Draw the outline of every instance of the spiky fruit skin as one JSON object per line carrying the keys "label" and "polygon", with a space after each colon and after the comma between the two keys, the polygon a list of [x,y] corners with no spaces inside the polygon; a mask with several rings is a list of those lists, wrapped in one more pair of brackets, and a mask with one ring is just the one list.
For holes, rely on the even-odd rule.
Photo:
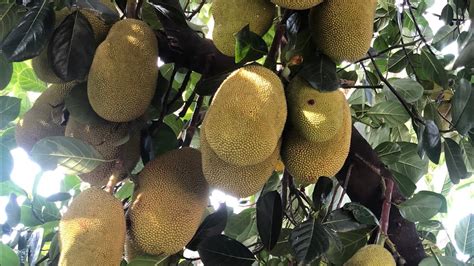
{"label": "spiky fruit skin", "polygon": [[201,149],[203,160],[202,159],[203,172],[210,186],[214,187],[236,197],[242,198],[250,196],[260,191],[273,172],[279,157],[280,147],[281,141],[277,146],[272,154],[267,159],[260,163],[254,165],[238,166],[225,162],[216,155],[210,146],[207,141],[205,129],[201,128]]}
{"label": "spiky fruit skin", "polygon": [[120,201],[108,193],[99,188],[91,187],[78,195],[72,202],[67,211],[63,216],[59,224],[60,246],[61,252],[59,261],[59,265],[69,266],[96,265],[115,266],[120,265],[122,258],[126,229],[124,211]]}
{"label": "spiky fruit skin", "polygon": [[297,10],[301,10],[308,9],[317,5],[318,5],[324,1],[322,0],[272,0],[272,2],[279,6],[280,6],[287,9]]}
{"label": "spiky fruit skin", "polygon": [[377,0],[368,0],[364,1],[358,0],[328,0],[311,9],[310,16],[310,24],[313,34],[313,40],[318,48],[325,54],[337,62],[347,61],[354,62],[361,58],[367,53],[371,43],[373,32],[373,23],[377,4]]}
{"label": "spiky fruit skin", "polygon": [[203,122],[208,144],[219,158],[228,163],[238,166],[246,166],[258,164],[266,160],[274,153],[286,122],[287,108],[283,86],[279,78],[271,71],[261,66],[251,65],[239,69],[232,73],[221,85],[216,94]]}
{"label": "spiky fruit skin", "polygon": [[43,138],[51,136],[63,136],[65,131],[65,126],[61,125],[62,121],[62,116],[65,98],[76,84],[73,83],[69,83],[65,84],[54,84],[47,88],[39,97],[33,105],[31,109],[27,111],[16,127],[15,135],[16,141],[19,147],[23,148],[26,152],[30,152],[36,142]]}
{"label": "spiky fruit skin", "polygon": [[171,255],[181,250],[192,238],[199,226],[208,201],[208,185],[202,173],[201,160],[201,153],[197,150],[190,148],[184,148],[179,150],[173,150],[162,155],[149,162],[140,173],[137,180],[132,202],[127,214],[129,224],[128,235],[133,244],[139,252],[154,255],[166,254]]}
{"label": "spiky fruit skin", "polygon": [[100,44],[96,51],[90,70],[88,80],[88,97],[92,107],[99,116],[111,122],[127,122],[136,119],[145,113],[154,95],[158,73],[157,61],[158,55],[157,41],[153,31],[145,22],[133,19],[126,19],[118,22],[113,25],[105,41]]}
{"label": "spiky fruit skin", "polygon": [[213,41],[219,51],[226,55],[231,56],[235,56],[235,39],[234,35],[247,25],[249,25],[251,31],[259,35],[263,35],[271,26],[276,13],[275,7],[269,0],[213,0],[212,12],[215,22],[213,34]]}
{"label": "spiky fruit skin", "polygon": [[[115,160],[110,162],[104,162],[99,165],[91,172],[79,175],[82,181],[90,183],[93,186],[104,186],[112,176],[119,180],[127,177],[129,172],[131,172],[138,162],[140,155],[140,132],[136,129],[132,129],[128,123],[108,123],[93,125],[95,124],[83,124],[74,119],[74,117],[70,117],[65,132],[65,136],[73,137],[84,141],[92,146],[103,156],[104,160]],[[124,143],[120,143],[128,137],[129,139]]]}
{"label": "spiky fruit skin", "polygon": [[[305,97],[295,97],[304,104],[314,99],[315,104],[311,106],[310,111],[321,115],[301,116],[294,116],[295,120],[291,119],[289,124],[283,135],[283,142],[281,154],[284,164],[289,173],[293,175],[298,182],[305,185],[315,183],[320,176],[333,176],[341,169],[347,157],[349,152],[352,129],[351,113],[348,105],[341,91],[326,92],[320,92],[313,89],[309,92],[304,88],[294,90]],[[318,136],[317,141],[312,141],[305,137],[308,133],[312,136]],[[332,129],[332,124],[337,124],[336,120],[341,120],[340,125]],[[297,82],[302,86],[309,86],[309,84],[302,82]],[[304,123],[308,121],[307,126],[297,126]],[[329,125],[325,121],[332,121]],[[344,101],[334,100],[339,98]],[[320,122],[323,126],[318,125]]]}
{"label": "spiky fruit skin", "polygon": [[367,245],[362,248],[355,253],[343,266],[396,266],[396,263],[389,251],[382,246],[378,245]]}

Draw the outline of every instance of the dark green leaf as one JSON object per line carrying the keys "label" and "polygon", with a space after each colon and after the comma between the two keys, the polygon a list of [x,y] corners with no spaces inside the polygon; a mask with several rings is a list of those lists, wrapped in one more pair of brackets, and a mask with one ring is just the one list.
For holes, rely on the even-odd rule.
{"label": "dark green leaf", "polygon": [[404,70],[408,64],[408,60],[407,55],[413,53],[413,50],[407,49],[406,52],[403,49],[398,51],[391,56],[389,57],[388,64],[388,70],[389,72],[398,73]]}
{"label": "dark green leaf", "polygon": [[456,227],[455,232],[455,239],[457,246],[462,253],[472,256],[474,255],[474,214],[470,214],[459,221]]}
{"label": "dark green leaf", "polygon": [[422,58],[422,67],[428,74],[428,78],[434,81],[442,87],[444,88],[448,88],[448,77],[447,72],[444,68],[443,66],[438,59],[429,52],[424,49],[422,49],[421,60]]}
{"label": "dark green leaf", "polygon": [[420,262],[419,266],[440,266],[438,265],[445,266],[463,266],[467,265],[463,263],[462,262],[457,260],[456,257],[444,256],[438,256],[436,257],[428,257],[424,259]]}
{"label": "dark green leaf", "polygon": [[366,114],[370,117],[375,121],[382,124],[385,124],[390,127],[395,127],[406,122],[410,119],[410,116],[401,104],[397,101],[384,101],[386,102],[381,102],[377,104],[373,107],[368,110]]}
{"label": "dark green leaf", "polygon": [[61,136],[50,137],[44,138],[37,142],[32,149],[31,153],[32,159],[39,163],[43,169],[54,169],[58,164],[70,174],[79,174],[91,172],[101,163],[106,162],[100,153],[95,150],[92,146],[78,139]]}
{"label": "dark green leaf", "polygon": [[152,137],[154,154],[157,156],[165,153],[168,151],[176,149],[178,146],[178,141],[176,136],[173,130],[168,125],[164,124],[162,124],[157,132]]}
{"label": "dark green leaf", "polygon": [[213,95],[217,90],[222,83],[230,74],[230,72],[226,72],[215,76],[207,77],[203,76],[196,85],[195,92],[199,95],[204,96]]}
{"label": "dark green leaf", "polygon": [[201,242],[198,249],[199,254],[202,261],[205,265],[251,265],[255,261],[255,257],[249,249],[242,244],[235,240],[224,235],[216,235],[208,238]]}
{"label": "dark green leaf", "polygon": [[296,226],[293,230],[290,235],[289,240],[294,251],[298,263],[304,264],[308,264],[312,262],[323,254],[328,250],[329,246],[329,239],[328,234],[323,226],[318,222],[314,219],[310,218],[310,219]]}
{"label": "dark green leaf", "polygon": [[186,17],[178,1],[170,0],[152,0],[148,2],[155,7],[159,19],[162,24],[172,23],[178,26],[187,26]]}
{"label": "dark green leaf", "polygon": [[195,251],[197,251],[201,242],[208,238],[213,236],[220,235],[224,230],[226,226],[228,213],[225,203],[220,205],[219,209],[215,212],[206,217],[197,230],[195,234],[191,240],[186,246],[186,248]]}
{"label": "dark green leaf", "polygon": [[292,230],[288,228],[282,228],[279,238],[276,245],[269,253],[274,256],[285,256],[291,253],[292,251],[291,245],[288,240],[290,234]]}
{"label": "dark green leaf", "polygon": [[163,255],[159,256],[141,255],[134,258],[133,259],[128,265],[129,266],[160,266],[169,265],[169,256]]}
{"label": "dark green leaf", "polygon": [[80,11],[76,11],[67,16],[54,32],[51,40],[48,46],[48,56],[56,75],[65,81],[82,80],[88,75],[90,66],[91,66],[96,47],[93,28],[85,16]]}
{"label": "dark green leaf", "polygon": [[47,197],[45,200],[49,202],[57,202],[69,200],[71,198],[71,194],[66,192],[60,192],[56,193]]}
{"label": "dark green leaf", "polygon": [[106,121],[98,115],[93,109],[89,102],[87,91],[87,83],[83,82],[74,86],[70,93],[66,96],[65,101],[65,106],[70,114],[74,119],[82,124],[86,124],[97,125],[106,123]]}
{"label": "dark green leaf", "polygon": [[53,8],[47,0],[38,2],[34,7],[30,8],[21,21],[8,35],[3,42],[1,48],[6,58],[11,61],[23,61],[34,57],[40,54],[41,50],[45,48],[54,28],[55,18]]}
{"label": "dark green leaf", "polygon": [[0,145],[0,165],[2,166],[0,169],[0,182],[3,182],[9,180],[10,178],[11,173],[13,169],[14,161],[13,163],[13,158],[8,148],[1,144]]}
{"label": "dark green leaf", "polygon": [[276,244],[280,234],[283,220],[283,211],[282,202],[280,194],[276,191],[272,191],[266,193],[257,200],[256,207],[257,228],[261,239],[265,248],[271,251]]}
{"label": "dark green leaf", "polygon": [[0,243],[0,255],[1,253],[0,260],[0,265],[16,266],[20,266],[20,262],[19,258],[15,252],[8,246],[2,243]]}
{"label": "dark green leaf", "polygon": [[[58,239],[59,233],[56,233],[51,241],[50,248],[49,246],[48,252],[49,260],[53,262],[56,261],[59,263],[59,259],[60,251],[59,243]],[[52,265],[57,265],[53,263]]]}
{"label": "dark green leaf", "polygon": [[432,45],[438,50],[440,51],[447,46],[453,42],[457,39],[459,35],[459,31],[457,26],[444,25],[444,26],[440,28],[436,34],[433,39]]}
{"label": "dark green leaf", "polygon": [[314,88],[323,91],[333,91],[339,88],[340,84],[336,74],[336,64],[327,56],[323,54],[314,54],[314,55],[305,57],[303,65],[301,69],[297,74],[305,80]]}
{"label": "dark green leaf", "polygon": [[[411,79],[405,78],[402,79],[398,78],[392,78],[388,80],[392,86],[393,86],[403,99],[410,103],[418,101],[423,95],[424,88],[416,81]],[[388,87],[385,85],[383,90],[388,100],[394,101],[398,100]]]}
{"label": "dark green leaf", "polygon": [[332,190],[333,186],[333,181],[329,178],[324,176],[320,176],[322,177],[319,177],[317,182],[314,188],[312,196],[313,206],[314,204],[315,209],[319,210],[326,202],[328,197]]}
{"label": "dark green leaf", "polygon": [[12,63],[7,61],[3,54],[0,51],[0,90],[2,90],[6,87],[7,87],[12,77],[13,73],[13,67]]}
{"label": "dark green leaf", "polygon": [[444,144],[444,149],[446,160],[446,162],[450,178],[453,183],[456,184],[462,179],[468,178],[471,175],[467,171],[466,165],[465,165],[461,148],[453,139],[446,138]]}
{"label": "dark green leaf", "polygon": [[441,13],[440,19],[442,19],[445,23],[446,24],[451,25],[453,21],[454,15],[454,11],[450,4],[446,4]]}
{"label": "dark green leaf", "polygon": [[32,264],[30,265],[35,265],[40,255],[43,242],[44,230],[43,228],[37,228],[37,229],[33,231],[28,240],[28,245],[27,243],[28,249],[28,262]]}
{"label": "dark green leaf", "polygon": [[[361,248],[366,245],[371,231],[370,229],[362,229],[358,230],[339,233],[334,237],[330,238],[330,247],[326,255],[331,263],[338,265],[342,265],[350,258]],[[337,237],[337,239],[334,238]]]}
{"label": "dark green leaf", "polygon": [[428,220],[438,213],[439,213],[445,203],[445,199],[442,195],[429,191],[420,191],[411,198],[402,203],[398,207],[400,212],[403,217],[408,220],[413,222],[424,221]]}
{"label": "dark green leaf", "polygon": [[106,23],[110,24],[114,21],[118,20],[120,18],[119,17],[116,11],[111,9],[106,5],[102,2],[98,0],[73,0],[72,3],[83,9],[85,9],[93,11],[99,14],[102,20],[103,19]]}
{"label": "dark green leaf", "polygon": [[474,63],[474,42],[469,42],[459,53],[459,55],[455,61],[452,69],[456,69],[460,67],[469,67],[473,65]]}
{"label": "dark green leaf", "polygon": [[0,96],[0,129],[2,129],[8,125],[8,123],[16,119],[20,113],[20,109],[21,99],[15,97],[5,96]]}
{"label": "dark green leaf", "polygon": [[247,62],[254,61],[259,59],[268,53],[268,49],[267,45],[263,39],[259,35],[255,33],[250,31],[249,25],[247,25],[239,31],[235,36],[236,40],[235,53],[235,63],[242,63]]}
{"label": "dark green leaf", "polygon": [[0,2],[0,44],[0,46],[5,36],[17,25],[23,16],[25,11],[25,7],[16,3],[16,1],[12,0],[9,0]]}
{"label": "dark green leaf", "polygon": [[[237,214],[232,214],[228,219],[227,224],[225,230],[225,234],[233,238],[240,239],[247,239],[248,233],[246,234],[245,233],[250,227],[251,224],[254,224],[255,220],[256,212],[256,208],[248,208]],[[238,237],[243,234],[245,234],[243,237]]]}
{"label": "dark green leaf", "polygon": [[438,127],[436,126],[435,122],[431,120],[427,120],[423,128],[424,128],[422,136],[422,146],[428,157],[433,163],[438,164],[441,152],[441,138]]}
{"label": "dark green leaf", "polygon": [[324,225],[324,226],[333,230],[336,232],[347,232],[355,230],[364,229],[368,227],[367,224],[363,224],[358,221],[355,217],[352,210],[348,210],[341,208],[342,209],[337,209],[331,212],[330,212]]}
{"label": "dark green leaf", "polygon": [[400,159],[401,155],[401,150],[400,146],[396,143],[390,142],[384,142],[380,144],[375,148],[375,150],[379,157],[384,163],[388,165],[389,164],[395,163]]}
{"label": "dark green leaf", "polygon": [[410,196],[415,192],[416,188],[417,188],[415,183],[407,176],[401,173],[399,173],[393,170],[391,170],[391,171],[396,182],[401,192],[405,197],[409,197]]}
{"label": "dark green leaf", "polygon": [[19,224],[19,223],[21,219],[21,210],[19,204],[18,206],[17,198],[16,194],[11,193],[10,196],[9,200],[5,208],[5,211],[7,215],[7,219],[6,222],[12,228]]}
{"label": "dark green leaf", "polygon": [[358,203],[352,202],[351,202],[344,205],[343,209],[351,212],[357,222],[361,223],[361,224],[378,226],[379,222],[376,216],[366,207]]}
{"label": "dark green leaf", "polygon": [[[398,142],[402,152],[399,160],[396,162],[388,165],[390,169],[409,178],[412,182],[412,183],[416,184],[423,175],[427,173],[428,169],[428,160],[420,158],[417,152],[417,144],[405,142]],[[397,175],[394,173],[395,177]]]}
{"label": "dark green leaf", "polygon": [[281,183],[280,176],[277,172],[274,171],[273,173],[265,184],[262,190],[260,195],[263,195],[269,192],[277,190]]}
{"label": "dark green leaf", "polygon": [[461,79],[456,85],[455,93],[452,99],[452,120],[456,128],[460,134],[465,135],[468,133],[471,128],[474,128],[474,90],[470,82],[465,79]]}

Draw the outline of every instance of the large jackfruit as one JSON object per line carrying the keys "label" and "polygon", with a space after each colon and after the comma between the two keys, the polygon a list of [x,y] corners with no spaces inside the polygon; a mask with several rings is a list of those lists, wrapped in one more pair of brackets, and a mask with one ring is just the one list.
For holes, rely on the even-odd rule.
{"label": "large jackfruit", "polygon": [[373,24],[377,4],[377,0],[328,0],[311,9],[310,16],[310,24],[313,34],[313,39],[317,47],[325,54],[331,58],[336,62],[346,61],[353,62],[361,58],[367,53],[371,43],[373,32]]}
{"label": "large jackfruit", "polygon": [[130,123],[112,123],[110,122],[102,124],[82,124],[72,117],[70,117],[66,127],[65,134],[67,136],[76,138],[82,140],[91,145],[103,156],[104,160],[115,160],[110,162],[103,162],[91,172],[79,175],[82,181],[87,182],[94,186],[102,186],[107,184],[109,178],[113,176],[119,180],[128,176],[128,173],[132,171],[138,162],[140,155],[140,130],[131,127]]}
{"label": "large jackfruit", "polygon": [[65,127],[62,123],[64,103],[65,98],[76,84],[72,83],[68,83],[66,84],[54,84],[47,88],[39,97],[33,105],[31,109],[27,111],[23,117],[16,126],[15,136],[18,146],[24,149],[25,151],[30,152],[36,142],[43,138],[51,136],[63,136],[65,131]]}
{"label": "large jackfruit", "polygon": [[147,164],[137,178],[136,187],[133,196],[132,203],[127,213],[127,217],[129,222],[128,235],[133,244],[139,252],[155,255],[173,254],[181,250],[192,238],[199,226],[208,201],[208,185],[202,173],[201,160],[201,153],[197,150],[190,148],[185,148],[178,150],[173,150],[162,155]]}
{"label": "large jackfruit", "polygon": [[395,266],[396,263],[389,251],[384,248],[384,247],[380,245],[375,245],[374,244],[365,246],[356,252],[343,266]]}
{"label": "large jackfruit", "polygon": [[212,12],[215,22],[213,34],[213,40],[217,48],[224,54],[230,56],[234,56],[235,52],[235,43],[236,41],[234,35],[247,25],[249,25],[251,31],[259,35],[263,35],[271,26],[276,13],[275,7],[269,0],[214,0],[212,6]]}
{"label": "large jackfruit", "polygon": [[97,48],[88,78],[88,97],[92,107],[97,114],[108,121],[117,122],[127,122],[136,119],[145,113],[154,95],[158,73],[157,61],[158,57],[157,41],[153,31],[145,22],[133,19],[126,19],[118,22],[113,25],[105,41]]}
{"label": "large jackfruit", "polygon": [[[350,145],[352,125],[350,110],[346,101],[334,100],[340,97],[344,100],[342,91],[337,91],[325,93],[314,90],[310,93],[305,88],[298,90],[308,98],[297,98],[301,103],[300,107],[314,99],[315,105],[311,107],[311,111],[316,113],[323,114],[323,112],[334,112],[321,115],[295,116],[296,120],[290,119],[290,123],[284,133],[281,155],[285,166],[289,173],[293,175],[297,181],[303,184],[308,184],[315,183],[320,176],[333,176],[341,169],[347,157]],[[326,124],[327,120],[337,123],[338,118],[342,121],[340,126],[334,128],[330,125]],[[313,141],[306,138],[305,135],[318,136],[319,141]],[[330,129],[319,127],[318,122],[330,128]],[[300,123],[306,123],[308,120],[307,126],[299,126]],[[301,85],[305,83],[298,81],[291,81]],[[295,84],[291,84],[288,88],[294,88]],[[311,135],[311,128],[313,128],[314,134]],[[332,103],[335,107],[329,107]],[[329,139],[327,135],[333,135]]]}
{"label": "large jackfruit", "polygon": [[92,187],[79,194],[72,202],[67,211],[63,216],[59,224],[60,256],[59,265],[75,266],[90,265],[113,266],[119,265],[122,259],[126,229],[124,213],[121,202],[110,194],[98,188]]}
{"label": "large jackfruit", "polygon": [[261,66],[252,65],[238,69],[223,82],[217,92],[203,122],[203,126],[206,130],[207,142],[220,159],[237,166],[245,166],[258,164],[264,161],[274,153],[286,122],[287,108],[283,86],[279,78],[271,71]]}
{"label": "large jackfruit", "polygon": [[302,10],[310,8],[315,6],[318,5],[324,1],[322,0],[272,0],[272,2],[284,8],[296,10]]}
{"label": "large jackfruit", "polygon": [[260,163],[254,165],[238,166],[225,162],[217,156],[207,142],[204,127],[201,130],[201,147],[203,172],[210,186],[214,187],[236,197],[242,198],[250,196],[260,191],[274,170],[278,160],[280,151],[280,141],[273,153],[267,159]]}

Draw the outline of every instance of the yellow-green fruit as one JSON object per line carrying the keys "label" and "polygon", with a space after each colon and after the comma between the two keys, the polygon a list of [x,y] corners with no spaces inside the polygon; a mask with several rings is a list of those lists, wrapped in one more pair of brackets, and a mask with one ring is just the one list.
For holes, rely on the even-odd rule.
{"label": "yellow-green fruit", "polygon": [[136,188],[133,195],[132,203],[127,214],[129,223],[128,234],[134,246],[141,252],[153,255],[167,255],[174,254],[182,249],[192,238],[199,226],[208,201],[208,185],[202,173],[201,160],[201,153],[197,150],[190,148],[185,148],[178,150],[172,150],[147,163],[137,179]]}
{"label": "yellow-green fruit", "polygon": [[67,211],[63,216],[59,224],[60,244],[61,251],[60,256],[59,265],[70,266],[94,265],[113,266],[120,265],[122,258],[126,229],[124,212],[122,206],[121,201],[110,194],[98,188],[92,187],[79,194],[72,202]]}
{"label": "yellow-green fruit", "polygon": [[204,175],[210,186],[214,187],[236,197],[243,198],[253,195],[261,190],[261,189],[273,172],[278,161],[281,141],[270,156],[262,162],[254,165],[238,166],[228,163],[220,159],[214,152],[208,143],[205,133],[204,127],[201,131],[201,149],[203,161],[202,162]]}
{"label": "yellow-green fruit", "polygon": [[99,165],[91,172],[79,175],[82,181],[87,182],[94,186],[101,186],[106,185],[110,178],[113,177],[119,180],[127,177],[129,172],[133,170],[139,160],[140,154],[140,132],[136,129],[132,129],[128,123],[107,123],[94,125],[82,124],[72,117],[70,117],[66,127],[65,134],[67,136],[76,138],[84,141],[92,146],[102,155],[105,160],[115,160],[110,162],[104,162]]}
{"label": "yellow-green fruit", "polygon": [[206,131],[207,142],[220,159],[234,165],[239,166],[255,165],[264,161],[274,153],[286,122],[287,108],[283,86],[277,75],[262,66],[252,65],[238,69],[223,82],[217,92],[202,124]]}
{"label": "yellow-green fruit", "polygon": [[[322,0],[272,0],[272,2],[284,8],[296,10],[302,10],[310,8],[315,6],[318,5],[324,1]],[[329,1],[331,0],[326,0]]]}
{"label": "yellow-green fruit", "polygon": [[310,27],[312,27],[313,39],[318,48],[325,54],[331,58],[336,62],[346,61],[353,62],[361,58],[367,53],[371,43],[373,32],[373,24],[377,4],[377,0],[328,0],[313,8],[310,13]]}
{"label": "yellow-green fruit", "polygon": [[298,131],[290,127],[285,131],[283,141],[281,155],[285,166],[289,173],[292,174],[297,181],[303,184],[308,184],[315,183],[320,176],[333,176],[341,169],[347,157],[349,150],[352,130],[351,115],[347,103],[341,106],[343,110],[343,123],[337,134],[332,138],[323,142],[311,142],[298,133]]}
{"label": "yellow-green fruit", "polygon": [[347,105],[345,97],[341,91],[325,92],[321,92],[312,88],[310,84],[301,78],[297,77],[290,82],[286,92],[288,104],[288,116],[292,126],[298,131],[298,133],[309,141],[316,142],[322,142],[333,138],[339,131],[343,123],[344,110],[343,106]]}
{"label": "yellow-green fruit", "polygon": [[88,79],[88,97],[92,107],[97,114],[108,121],[117,122],[127,122],[136,119],[145,113],[154,95],[158,73],[157,59],[158,53],[157,41],[153,31],[145,22],[133,19],[126,19],[118,22],[113,25],[105,41],[100,44],[96,51]]}
{"label": "yellow-green fruit", "polygon": [[249,24],[250,31],[262,36],[271,26],[276,13],[275,7],[269,0],[214,0],[212,6],[212,12],[215,22],[213,34],[213,40],[217,48],[224,54],[230,56],[234,56],[235,52],[235,39],[234,34],[238,33],[243,28]]}
{"label": "yellow-green fruit", "polygon": [[64,99],[71,90],[75,83],[68,83],[66,84],[53,84],[40,95],[30,110],[26,112],[22,119],[18,123],[16,127],[15,136],[18,146],[24,149],[25,151],[30,152],[36,142],[43,138],[51,136],[63,136],[65,131],[65,126],[61,125],[63,118]]}
{"label": "yellow-green fruit", "polygon": [[378,245],[367,245],[362,248],[355,253],[343,266],[396,266],[396,263],[391,253],[382,246]]}

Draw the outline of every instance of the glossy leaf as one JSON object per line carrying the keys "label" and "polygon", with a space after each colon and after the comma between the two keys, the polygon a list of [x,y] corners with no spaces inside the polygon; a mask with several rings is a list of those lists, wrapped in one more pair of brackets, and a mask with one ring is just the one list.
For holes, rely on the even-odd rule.
{"label": "glossy leaf", "polygon": [[[106,23],[110,24],[114,21],[118,20],[120,18],[119,17],[116,11],[111,9],[106,5],[102,2],[98,0],[71,0],[71,2],[81,8],[86,9],[93,11],[94,11],[100,15],[101,19],[103,19]],[[105,0],[108,1],[110,0]]]}
{"label": "glossy leaf", "polygon": [[90,124],[94,125],[106,123],[106,121],[102,118],[95,112],[90,104],[88,97],[87,90],[87,82],[82,82],[84,83],[77,84],[65,98],[65,106],[69,113],[74,119],[82,124]]}
{"label": "glossy leaf", "polygon": [[280,234],[283,221],[283,211],[282,202],[280,194],[276,191],[272,191],[260,196],[256,204],[256,215],[257,226],[259,234],[264,246],[268,250],[272,250],[276,244]]}
{"label": "glossy leaf", "polygon": [[210,237],[201,242],[198,249],[199,254],[202,261],[205,265],[251,265],[255,261],[255,257],[249,249],[242,244],[235,240],[224,235],[219,235]]}
{"label": "glossy leaf", "polygon": [[13,163],[13,158],[8,148],[1,144],[0,145],[0,165],[2,166],[0,169],[0,182],[2,182],[6,181],[10,179],[10,175],[13,169],[14,161]]}
{"label": "glossy leaf", "polygon": [[198,95],[205,96],[213,95],[217,90],[222,83],[230,74],[230,72],[226,72],[224,73],[209,77],[203,76],[196,85],[195,91]]}
{"label": "glossy leaf", "polygon": [[314,88],[323,91],[333,91],[339,88],[339,81],[336,74],[336,64],[327,56],[323,54],[316,54],[309,56],[305,57],[303,65],[301,69],[297,74],[304,79]]}
{"label": "glossy leaf", "polygon": [[228,213],[225,203],[220,205],[219,209],[215,212],[206,217],[197,230],[195,234],[191,240],[186,246],[186,248],[197,252],[199,246],[201,242],[208,238],[213,236],[220,235],[224,230],[226,226]]}
{"label": "glossy leaf", "polygon": [[400,103],[396,101],[384,101],[386,102],[381,102],[377,104],[371,108],[367,111],[367,115],[379,123],[384,124],[390,127],[395,127],[406,122],[410,119],[410,116]]}
{"label": "glossy leaf", "polygon": [[327,233],[324,227],[318,222],[314,219],[310,219],[296,226],[291,233],[289,239],[295,254],[298,263],[303,264],[309,264],[322,255],[328,250],[329,246],[329,238]]}
{"label": "glossy leaf", "polygon": [[262,57],[268,53],[268,49],[267,45],[263,39],[257,34],[251,31],[249,25],[247,25],[238,32],[235,36],[236,40],[235,53],[235,63],[242,63],[256,60]]}
{"label": "glossy leaf", "polygon": [[312,196],[313,206],[314,204],[315,209],[319,210],[326,202],[332,190],[333,186],[333,181],[329,178],[324,176],[320,176],[322,177],[319,177],[317,182],[314,188]]}
{"label": "glossy leaf", "polygon": [[25,7],[20,5],[14,0],[5,0],[0,2],[0,25],[2,25],[0,28],[0,46],[3,40],[14,27],[17,26],[26,11]]}
{"label": "glossy leaf", "polygon": [[59,192],[57,193],[56,193],[47,197],[45,200],[49,202],[55,202],[66,201],[70,199],[72,197],[70,193],[64,192]]}
{"label": "glossy leaf", "polygon": [[[400,95],[404,99],[409,103],[417,102],[423,95],[424,90],[421,84],[414,80],[407,78],[393,78],[389,79],[390,83]],[[384,93],[388,100],[395,101],[399,101],[395,96],[385,84],[384,89]]]}
{"label": "glossy leaf", "polygon": [[5,96],[0,96],[0,129],[2,129],[8,125],[8,123],[16,119],[20,113],[20,109],[21,99],[15,97]]}
{"label": "glossy leaf", "polygon": [[417,152],[417,144],[405,142],[397,142],[401,149],[401,154],[400,159],[396,162],[388,165],[390,169],[407,177],[414,183],[417,183],[420,178],[427,173],[428,169],[428,160],[420,158]]}
{"label": "glossy leaf", "polygon": [[408,64],[408,60],[407,55],[409,55],[414,52],[412,51],[414,50],[406,49],[406,52],[402,49],[393,54],[393,55],[389,57],[388,64],[388,70],[389,72],[398,73],[404,70]]}
{"label": "glossy leaf", "polygon": [[355,217],[351,210],[347,210],[342,208],[334,210],[328,214],[327,219],[323,225],[326,227],[331,229],[336,232],[347,232],[355,230],[363,229],[368,228],[367,224],[363,224],[358,221]]}
{"label": "glossy leaf", "polygon": [[379,144],[375,149],[379,157],[385,164],[389,164],[397,162],[400,159],[401,155],[401,148],[397,143],[389,142],[384,142],[380,144]]}
{"label": "glossy leaf", "polygon": [[457,246],[462,253],[472,256],[474,255],[474,214],[470,214],[459,221],[455,229],[455,236],[454,236]]}
{"label": "glossy leaf", "polygon": [[431,120],[427,120],[423,128],[422,139],[421,141],[423,149],[426,153],[428,157],[433,163],[438,164],[441,152],[441,138],[439,130],[435,122]]}
{"label": "glossy leaf", "polygon": [[177,148],[178,146],[178,142],[177,137],[174,132],[168,125],[165,124],[164,123],[152,137],[153,145],[153,149],[155,156],[161,155],[162,154],[166,152]]}
{"label": "glossy leaf", "polygon": [[1,253],[0,260],[0,265],[19,266],[20,266],[20,261],[18,255],[8,246],[2,243],[0,243],[0,255]]}
{"label": "glossy leaf", "polygon": [[456,90],[454,95],[452,99],[452,112],[453,122],[455,127],[461,135],[466,135],[472,127],[474,129],[474,90],[470,82],[465,79],[461,79],[456,86]]}
{"label": "glossy leaf", "polygon": [[406,219],[413,222],[424,221],[431,219],[435,215],[440,212],[444,205],[446,201],[442,195],[429,191],[420,191],[411,198],[402,203],[397,206],[402,216]]}
{"label": "glossy leaf", "polygon": [[337,235],[330,238],[330,247],[326,255],[331,263],[338,265],[342,265],[350,258],[361,248],[366,245],[371,231],[370,229],[362,229],[358,230],[337,233]]}
{"label": "glossy leaf", "polygon": [[378,226],[379,222],[377,218],[374,213],[366,207],[358,203],[352,202],[351,202],[344,205],[343,209],[346,210],[350,211],[354,217],[356,221],[362,224]]}
{"label": "glossy leaf", "polygon": [[466,165],[465,165],[463,156],[461,148],[453,139],[446,138],[444,144],[444,149],[446,161],[447,166],[450,178],[453,183],[456,184],[462,179],[468,178],[471,175],[467,171]]}
{"label": "glossy leaf", "polygon": [[0,53],[0,90],[2,90],[7,87],[12,77],[13,73],[13,67],[12,63],[7,61],[7,60],[1,52]]}
{"label": "glossy leaf", "polygon": [[40,255],[43,242],[44,230],[43,228],[36,228],[31,234],[28,240],[28,245],[27,243],[28,249],[28,261],[33,265],[35,265]]}

